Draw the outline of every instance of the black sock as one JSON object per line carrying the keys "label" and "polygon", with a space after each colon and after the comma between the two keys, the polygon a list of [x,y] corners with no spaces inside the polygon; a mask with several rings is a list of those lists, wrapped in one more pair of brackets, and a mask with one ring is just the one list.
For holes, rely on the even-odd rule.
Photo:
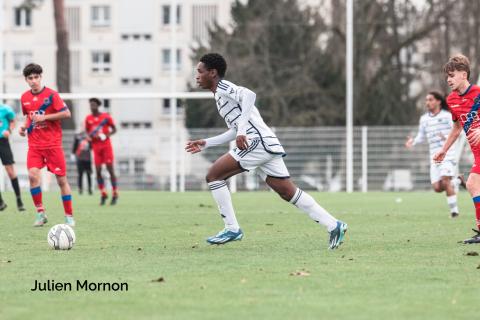
{"label": "black sock", "polygon": [[20,196],[20,189],[18,179],[18,177],[17,177],[13,179],[11,179],[11,183],[15,193],[15,194],[18,199]]}

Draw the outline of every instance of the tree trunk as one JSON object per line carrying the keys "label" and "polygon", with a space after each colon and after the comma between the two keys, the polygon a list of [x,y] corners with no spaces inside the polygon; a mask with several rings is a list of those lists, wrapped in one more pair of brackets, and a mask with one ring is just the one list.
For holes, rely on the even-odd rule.
{"label": "tree trunk", "polygon": [[[53,0],[55,24],[57,48],[56,55],[56,80],[59,92],[67,93],[71,93],[70,82],[70,55],[68,41],[68,32],[66,26],[64,0]],[[62,121],[63,128],[68,129],[74,129],[75,127],[73,113],[74,113],[73,106],[70,101],[66,101],[72,114],[72,118]]]}

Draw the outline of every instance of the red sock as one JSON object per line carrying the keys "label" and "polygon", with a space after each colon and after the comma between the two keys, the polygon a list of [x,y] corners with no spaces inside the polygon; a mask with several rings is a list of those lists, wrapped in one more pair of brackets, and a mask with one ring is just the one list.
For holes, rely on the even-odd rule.
{"label": "red sock", "polygon": [[42,200],[42,193],[40,185],[39,187],[32,188],[30,189],[33,201],[36,208],[37,212],[44,212],[44,210]]}
{"label": "red sock", "polygon": [[106,189],[105,191],[104,181],[102,177],[101,178],[97,178],[97,181],[98,187],[100,191],[102,196],[107,196]]}
{"label": "red sock", "polygon": [[476,222],[478,230],[480,230],[480,196],[476,196],[478,197],[474,197],[473,200],[475,208],[476,218]]}
{"label": "red sock", "polygon": [[65,215],[72,216],[73,214],[72,203],[72,199],[71,195],[62,195],[62,199]]}

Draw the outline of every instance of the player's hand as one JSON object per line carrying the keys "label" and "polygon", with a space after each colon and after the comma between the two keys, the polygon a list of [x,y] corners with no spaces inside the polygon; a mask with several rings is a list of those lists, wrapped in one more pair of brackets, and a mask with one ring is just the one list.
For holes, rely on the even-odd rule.
{"label": "player's hand", "polygon": [[480,129],[478,128],[474,129],[472,129],[467,136],[468,142],[469,140],[470,145],[475,146],[477,146],[480,142]]}
{"label": "player's hand", "polygon": [[37,123],[45,121],[46,119],[44,114],[34,114],[32,117],[32,121],[37,122]]}
{"label": "player's hand", "polygon": [[99,132],[98,137],[101,141],[105,141],[107,138],[107,137],[104,133],[100,133]]}
{"label": "player's hand", "polygon": [[26,133],[26,128],[22,126],[19,127],[19,132],[20,136],[25,137]]}
{"label": "player's hand", "polygon": [[202,151],[203,147],[205,147],[206,143],[206,141],[202,139],[200,140],[188,141],[186,145],[185,150],[190,153],[194,154]]}
{"label": "player's hand", "polygon": [[248,147],[248,141],[246,136],[244,135],[240,135],[236,137],[236,143],[237,147],[241,150],[246,150]]}
{"label": "player's hand", "polygon": [[5,130],[2,132],[2,136],[5,138],[9,138],[10,134],[10,131],[9,130]]}
{"label": "player's hand", "polygon": [[405,147],[408,149],[412,148],[413,146],[414,139],[410,136],[408,136],[406,141],[405,143]]}
{"label": "player's hand", "polygon": [[442,150],[443,151],[440,151],[434,155],[433,160],[437,163],[441,163],[445,157],[446,156],[446,152]]}

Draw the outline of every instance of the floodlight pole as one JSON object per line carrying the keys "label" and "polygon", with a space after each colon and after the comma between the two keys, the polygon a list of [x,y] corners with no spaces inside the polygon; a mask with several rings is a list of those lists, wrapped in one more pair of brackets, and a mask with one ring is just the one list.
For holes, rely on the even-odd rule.
{"label": "floodlight pole", "polygon": [[353,192],[353,0],[347,0],[346,7],[347,14],[346,25],[346,191],[349,193]]}
{"label": "floodlight pole", "polygon": [[[170,100],[170,192],[176,192],[177,190],[177,140],[177,99],[173,96]],[[177,45],[176,41],[177,17],[176,12],[177,4],[177,0],[170,0],[170,23],[171,31],[170,35],[171,39],[170,44],[170,92],[176,92],[176,49]]]}

